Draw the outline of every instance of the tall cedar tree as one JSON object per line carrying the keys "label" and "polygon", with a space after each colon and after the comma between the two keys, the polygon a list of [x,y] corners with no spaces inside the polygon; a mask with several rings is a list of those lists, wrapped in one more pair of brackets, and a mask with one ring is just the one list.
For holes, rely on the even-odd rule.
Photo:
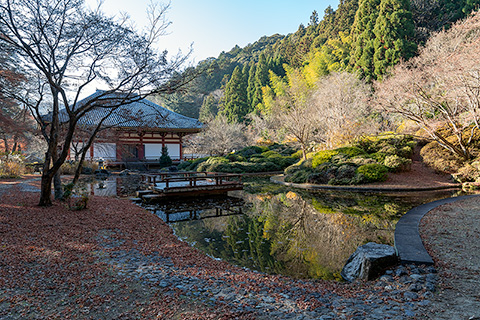
{"label": "tall cedar tree", "polygon": [[374,44],[375,50],[373,59],[375,75],[377,79],[381,79],[384,74],[386,74],[387,70],[397,64],[402,58],[406,60],[414,56],[417,46],[413,41],[414,35],[414,25],[410,8],[409,0],[382,0],[380,6],[379,14],[374,28],[375,38]]}
{"label": "tall cedar tree", "polygon": [[247,101],[246,85],[242,71],[238,65],[234,70],[231,78],[228,82],[225,88],[224,102],[223,109],[223,113],[227,118],[229,122],[239,122],[243,120],[244,116],[248,113],[249,107]]}
{"label": "tall cedar tree", "polygon": [[269,77],[268,67],[265,55],[261,54],[257,65],[255,75],[254,82],[254,86],[255,90],[252,99],[252,103],[253,109],[257,107],[258,104],[262,102],[262,88],[268,83]]}
{"label": "tall cedar tree", "polygon": [[199,112],[199,120],[203,122],[205,122],[212,118],[213,118],[217,115],[218,111],[218,104],[213,94],[210,94],[204,98],[202,105]]}
{"label": "tall cedar tree", "polygon": [[373,32],[378,15],[378,7],[380,4],[380,0],[360,0],[358,9],[356,13],[354,24],[352,27],[352,35],[354,44],[353,47],[353,52],[351,60],[354,70],[359,72],[360,77],[366,79],[366,81],[371,81],[375,77],[373,61],[374,49],[374,43],[375,35]]}
{"label": "tall cedar tree", "polygon": [[247,92],[247,100],[249,105],[252,109],[256,106],[253,105],[253,98],[255,94],[255,82],[256,64],[253,62],[250,63],[250,68],[248,73]]}

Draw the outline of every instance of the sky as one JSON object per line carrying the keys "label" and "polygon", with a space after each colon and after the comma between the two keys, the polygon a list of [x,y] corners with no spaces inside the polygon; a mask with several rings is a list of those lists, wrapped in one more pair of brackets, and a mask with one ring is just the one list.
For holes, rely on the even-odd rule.
{"label": "sky", "polygon": [[[264,35],[269,36],[277,33],[285,35],[296,31],[301,23],[307,26],[313,10],[317,11],[321,20],[325,9],[329,4],[335,9],[338,4],[338,0],[201,0],[171,0],[166,17],[171,23],[167,30],[168,34],[160,39],[158,45],[161,50],[166,49],[172,55],[181,50],[183,54],[188,52],[191,45],[193,45],[192,62],[196,63],[209,57],[217,57],[223,51],[228,51],[236,45],[242,47],[254,42]],[[122,12],[127,13],[139,28],[143,27],[147,18],[146,11],[150,0],[103,0],[103,11],[110,15],[118,15]],[[87,4],[94,5],[98,0],[86,0]]]}

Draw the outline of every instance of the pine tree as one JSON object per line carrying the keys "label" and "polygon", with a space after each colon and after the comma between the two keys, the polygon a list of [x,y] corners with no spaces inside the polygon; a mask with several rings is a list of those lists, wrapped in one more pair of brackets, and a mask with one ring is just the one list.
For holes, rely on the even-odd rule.
{"label": "pine tree", "polygon": [[414,25],[408,0],[382,0],[380,6],[379,14],[375,24],[374,31],[375,36],[373,64],[376,78],[381,78],[387,72],[388,68],[392,67],[399,62],[401,58],[408,60],[414,55],[417,48],[416,44],[412,41],[414,37]]}
{"label": "pine tree", "polygon": [[239,122],[243,120],[244,116],[248,113],[249,109],[247,102],[246,84],[241,70],[238,65],[234,70],[231,77],[226,86],[225,89],[224,103],[222,112],[227,118],[229,122]]}

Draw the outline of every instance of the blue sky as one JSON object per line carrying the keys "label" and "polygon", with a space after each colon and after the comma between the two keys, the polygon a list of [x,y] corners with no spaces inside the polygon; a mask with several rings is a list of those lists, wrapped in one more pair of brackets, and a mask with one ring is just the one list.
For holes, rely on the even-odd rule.
{"label": "blue sky", "polygon": [[[264,35],[268,36],[277,33],[285,35],[296,31],[301,23],[307,25],[312,12],[316,10],[319,14],[320,20],[323,16],[324,10],[329,4],[335,9],[338,4],[338,0],[199,0],[171,0],[167,18],[172,23],[168,30],[169,34],[161,38],[159,42],[159,48],[168,50],[171,54],[176,53],[180,50],[187,52],[192,42],[194,51],[192,55],[194,62],[198,62],[208,57],[216,57],[223,51],[228,51],[237,44],[241,47],[254,42]],[[111,15],[125,12],[135,21],[138,27],[142,27],[146,18],[146,10],[150,0],[104,0],[103,10]],[[87,0],[89,4],[96,3],[96,0]]]}

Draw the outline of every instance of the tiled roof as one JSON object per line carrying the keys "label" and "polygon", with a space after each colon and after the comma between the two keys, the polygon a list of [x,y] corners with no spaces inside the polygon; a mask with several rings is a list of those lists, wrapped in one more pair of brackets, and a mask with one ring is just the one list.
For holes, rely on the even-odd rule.
{"label": "tiled roof", "polygon": [[[168,129],[195,129],[200,130],[204,125],[196,119],[184,116],[160,106],[146,99],[141,99],[119,107],[103,122],[103,126],[107,127],[126,128],[145,128]],[[108,94],[99,98],[106,91],[97,90],[95,93],[77,103],[77,108],[84,105],[93,99],[100,99],[94,103],[104,106],[102,107],[94,108],[86,114],[79,120],[78,125],[85,126],[96,126],[109,112],[108,106],[115,106],[121,101],[125,99],[126,95],[121,93],[114,93]],[[68,116],[64,108],[60,112],[60,122],[64,122],[68,121]],[[136,96],[131,96],[134,101]],[[49,114],[45,116],[48,119]]]}

